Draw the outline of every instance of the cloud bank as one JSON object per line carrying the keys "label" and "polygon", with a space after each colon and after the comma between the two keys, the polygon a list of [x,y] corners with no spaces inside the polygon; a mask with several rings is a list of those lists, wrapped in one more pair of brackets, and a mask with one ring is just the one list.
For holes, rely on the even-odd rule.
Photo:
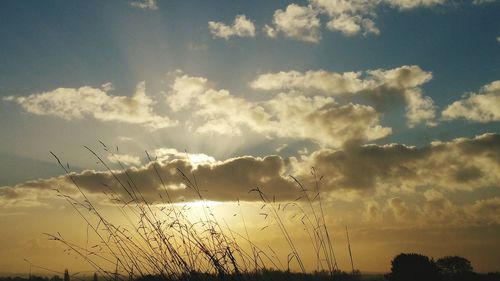
{"label": "cloud bank", "polygon": [[[398,144],[382,145],[367,145],[340,150],[322,149],[300,158],[284,158],[274,155],[263,157],[244,156],[218,161],[206,155],[184,154],[172,149],[159,149],[157,160],[140,167],[131,167],[123,171],[106,172],[102,171],[87,171],[71,174],[76,183],[86,192],[99,194],[113,190],[127,200],[127,194],[120,183],[126,187],[135,186],[148,200],[159,202],[159,193],[165,198],[165,187],[173,201],[192,200],[199,199],[196,193],[190,189],[180,174],[179,170],[185,173],[190,179],[194,175],[204,198],[208,200],[223,201],[233,201],[237,200],[258,201],[259,197],[248,193],[251,188],[259,187],[271,197],[276,196],[277,200],[293,200],[300,195],[296,185],[288,175],[294,175],[306,186],[313,186],[309,168],[315,167],[318,174],[323,175],[322,190],[326,196],[348,192],[367,198],[376,194],[401,194],[418,192],[423,189],[426,201],[435,201],[442,198],[439,194],[459,190],[469,192],[485,188],[498,188],[500,180],[500,134],[485,134],[470,139],[460,138],[445,142],[435,142],[426,147],[418,148]],[[36,190],[45,192],[54,188],[75,193],[75,188],[67,175],[27,182],[11,187],[0,188],[0,199],[5,201],[26,196]],[[484,203],[476,208],[477,212],[488,207],[490,203]],[[395,208],[403,208],[402,203],[395,201],[390,204]],[[372,216],[374,211],[376,206],[371,206]],[[157,176],[155,169],[159,172],[161,179]]]}

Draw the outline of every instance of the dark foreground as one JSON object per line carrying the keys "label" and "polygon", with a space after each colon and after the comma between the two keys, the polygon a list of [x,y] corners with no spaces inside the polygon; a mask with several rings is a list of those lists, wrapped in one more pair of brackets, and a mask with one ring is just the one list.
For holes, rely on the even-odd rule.
{"label": "dark foreground", "polygon": [[[127,278],[119,277],[112,279],[102,277],[97,277],[98,281],[153,281],[168,281],[172,280],[185,281],[225,281],[223,280],[248,281],[258,280],[267,281],[329,281],[333,280],[338,281],[384,281],[401,280],[395,278],[389,274],[367,274],[338,272],[332,276],[326,273],[311,273],[307,274],[286,272],[282,271],[266,271],[255,273],[247,273],[236,275],[219,276],[211,274],[192,274],[173,279],[162,276],[146,276],[134,278]],[[500,281],[500,272],[486,273],[475,273],[473,272],[462,276],[446,276],[442,275],[436,280],[441,281]],[[0,277],[0,281],[68,281],[56,275],[52,277],[31,276],[31,278],[15,277]],[[83,281],[96,281],[96,277],[82,277],[72,276],[70,280]],[[414,279],[410,278],[402,281],[411,281],[415,280],[426,281],[433,281],[426,279]],[[421,278],[416,275],[415,278]]]}

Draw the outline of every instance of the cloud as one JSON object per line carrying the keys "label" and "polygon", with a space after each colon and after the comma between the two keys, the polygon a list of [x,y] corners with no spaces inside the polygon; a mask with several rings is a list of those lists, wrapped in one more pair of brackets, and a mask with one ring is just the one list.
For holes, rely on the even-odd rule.
{"label": "cloud", "polygon": [[460,100],[454,102],[445,109],[442,113],[442,117],[446,120],[450,120],[462,118],[471,121],[485,123],[495,121],[500,121],[500,79],[482,87],[478,93],[471,93],[465,96]]}
{"label": "cloud", "polygon": [[421,219],[424,223],[443,224],[455,223],[459,219],[463,212],[455,205],[441,192],[437,190],[433,189],[428,189],[423,194],[426,202],[421,203],[416,210],[419,214]]}
{"label": "cloud", "polygon": [[448,1],[446,0],[385,0],[385,2],[389,4],[392,7],[398,8],[401,10],[406,10],[413,9],[421,7],[430,7],[444,4]]}
{"label": "cloud", "polygon": [[330,18],[326,25],[329,30],[334,31],[339,31],[348,36],[353,36],[358,34],[361,32],[365,35],[371,33],[377,35],[381,32],[376,26],[373,20],[367,16],[375,16],[375,9],[380,1],[367,1],[363,0],[359,1],[349,1],[335,0],[331,1],[327,0],[310,0],[313,7],[323,14],[325,14]]}
{"label": "cloud", "polygon": [[245,15],[237,15],[232,26],[229,26],[221,22],[208,21],[208,25],[209,29],[213,36],[216,37],[223,38],[227,40],[231,37],[255,37],[255,26],[251,20],[247,19]]}
{"label": "cloud", "polygon": [[278,34],[282,34],[286,37],[306,42],[317,43],[322,38],[319,30],[321,25],[318,17],[318,13],[310,6],[300,6],[296,4],[289,4],[284,12],[280,9],[275,11],[273,18],[273,22],[272,26],[268,25],[264,26],[264,32],[268,37],[275,38]]}
{"label": "cloud", "polygon": [[170,127],[176,125],[176,121],[171,120],[165,116],[161,116],[155,113],[152,108],[154,101],[145,94],[145,83],[142,82],[137,85],[136,93],[131,97],[125,96],[115,96],[109,95],[106,89],[102,89],[85,86],[78,88],[59,88],[52,91],[17,97],[13,96],[4,97],[3,100],[8,101],[13,101],[22,107],[26,112],[37,115],[46,115],[55,116],[66,120],[81,119],[87,116],[91,116],[96,119],[102,121],[113,121],[125,123],[142,125],[153,130],[163,128]]}
{"label": "cloud", "polygon": [[274,150],[279,153],[280,152],[288,147],[288,144],[285,143],[281,145]]}
{"label": "cloud", "polygon": [[341,189],[353,189],[362,192],[372,192],[376,190],[406,190],[411,192],[419,188],[423,188],[439,190],[473,190],[490,187],[498,187],[500,180],[500,135],[494,134],[484,134],[471,139],[461,138],[446,142],[433,142],[430,146],[421,148],[412,147],[399,144],[375,145],[366,145],[358,147],[352,147],[342,150],[335,150],[325,149],[317,151],[297,163],[299,171],[305,171],[307,167],[315,167],[320,174],[325,175],[325,185]]}
{"label": "cloud", "polygon": [[365,208],[363,216],[364,220],[370,222],[381,222],[383,219],[383,211],[379,203],[375,201],[371,200],[373,201],[365,201],[364,206],[365,204]]}
{"label": "cloud", "polygon": [[50,201],[55,198],[55,193],[52,189],[61,187],[61,190],[69,194],[75,194],[74,189],[68,186],[56,186],[52,184],[57,181],[58,178],[41,179],[25,182],[12,187],[4,186],[5,187],[0,186],[0,209],[17,208],[27,208],[42,207],[46,208],[51,206]]}
{"label": "cloud", "polygon": [[348,142],[363,142],[383,138],[391,133],[391,129],[380,125],[379,114],[375,109],[369,106],[349,103],[344,105],[338,104],[332,97],[310,97],[299,95],[279,94],[270,99],[262,101],[251,101],[232,95],[229,91],[213,89],[205,78],[184,75],[177,77],[167,98],[167,103],[176,110],[189,108],[193,115],[199,119],[200,125],[195,126],[195,131],[199,133],[212,133],[230,135],[240,135],[244,127],[268,137],[279,137],[310,140],[325,146],[339,147]]}
{"label": "cloud", "polygon": [[[310,190],[314,190],[314,182],[309,167],[314,166],[319,176],[324,175],[320,186],[326,209],[330,210],[332,205],[337,206],[334,218],[327,214],[327,219],[362,228],[389,229],[463,229],[469,227],[500,225],[499,209],[500,200],[498,196],[486,199],[474,199],[486,190],[498,190],[500,179],[500,134],[485,134],[471,139],[462,138],[444,142],[435,142],[426,147],[418,148],[398,144],[384,145],[366,145],[338,150],[321,149],[309,155],[288,158],[272,155],[263,157],[243,156],[218,161],[204,154],[180,152],[174,149],[162,148],[152,153],[158,156],[155,161],[139,167],[131,167],[123,171],[104,172],[100,171],[85,171],[71,174],[72,178],[95,204],[109,204],[109,197],[105,197],[103,193],[111,194],[110,198],[121,198],[123,204],[131,199],[120,182],[132,193],[140,191],[148,202],[160,203],[170,199],[175,202],[198,201],[198,195],[182,177],[178,169],[194,182],[194,177],[203,198],[210,201],[233,202],[237,200],[259,202],[261,198],[255,193],[248,193],[251,188],[260,187],[270,199],[275,196],[277,201],[294,201],[302,195],[297,186],[288,175],[294,175]],[[22,211],[26,208],[44,208],[62,205],[52,188],[57,188],[83,202],[68,175],[23,183],[13,187],[0,187],[0,209],[10,213]],[[316,194],[310,191],[311,198]],[[345,201],[338,205],[339,200]]]}
{"label": "cloud", "polygon": [[379,7],[384,5],[401,10],[408,10],[423,7],[429,7],[437,5],[444,4],[447,0],[420,0],[416,1],[412,0],[355,0],[351,1],[337,0],[310,0],[311,5],[319,12],[328,16],[329,20],[327,24],[327,28],[333,31],[339,31],[348,36],[353,36],[361,33],[366,36],[371,33],[376,35],[381,34],[374,21],[377,16],[377,11]]}
{"label": "cloud", "polygon": [[178,150],[171,148],[160,148],[154,150],[155,159],[161,162],[171,161],[175,159],[179,159],[188,161],[194,166],[202,164],[212,164],[217,162],[214,157],[201,153],[197,153],[179,152]]}
{"label": "cloud", "polygon": [[141,163],[140,157],[127,154],[111,154],[106,158],[112,163],[116,163],[114,164],[121,163],[126,166],[135,165],[135,166],[139,166]]}
{"label": "cloud", "polygon": [[158,10],[158,8],[156,0],[143,0],[141,1],[136,1],[130,2],[130,5],[133,7],[145,10]]}
{"label": "cloud", "polygon": [[269,38],[277,38],[280,33],[287,37],[302,41],[316,43],[320,41],[321,37],[321,26],[320,15],[325,15],[327,18],[326,28],[332,31],[338,31],[347,36],[354,36],[360,34],[366,36],[370,34],[379,35],[380,31],[375,22],[378,9],[385,6],[398,9],[400,11],[445,4],[448,0],[354,0],[350,1],[342,0],[309,0],[309,5],[305,6],[301,6],[294,3],[288,5],[285,11],[279,9],[275,11],[272,24],[264,26],[263,31]]}
{"label": "cloud", "polygon": [[410,128],[425,122],[427,126],[432,127],[437,125],[436,121],[434,121],[436,108],[433,101],[430,97],[423,95],[420,89],[410,89],[406,90],[404,95],[406,100],[407,105],[406,114],[408,120],[407,123]]}
{"label": "cloud", "polygon": [[500,197],[494,197],[489,199],[479,200],[475,202],[475,203],[471,205],[466,207],[466,211],[468,215],[472,217],[476,221],[483,224],[500,224]]}
{"label": "cloud", "polygon": [[[248,193],[251,188],[260,187],[270,196],[275,195],[278,200],[292,200],[298,197],[297,187],[288,175],[295,175],[306,187],[314,184],[310,175],[310,167],[314,167],[319,175],[324,175],[321,188],[326,198],[337,193],[355,192],[364,198],[376,198],[372,194],[401,194],[387,198],[397,220],[403,220],[410,217],[405,209],[409,209],[410,205],[402,196],[424,190],[425,203],[419,207],[418,211],[428,215],[433,213],[443,220],[453,209],[443,193],[459,190],[469,191],[500,186],[500,134],[485,134],[469,139],[462,138],[444,142],[435,142],[426,147],[418,148],[398,144],[384,145],[365,145],[338,150],[322,149],[300,158],[284,158],[274,155],[262,157],[244,156],[218,161],[204,154],[180,153],[176,150],[163,148],[156,151],[158,155],[156,160],[141,167],[130,167],[124,171],[104,172],[91,170],[71,174],[76,183],[86,192],[97,194],[113,190],[126,200],[128,195],[120,184],[136,186],[148,200],[158,202],[160,193],[165,198],[165,192],[162,180],[172,200],[198,200],[197,194],[191,190],[178,172],[179,169],[192,179],[193,174],[205,200],[232,201],[238,199],[258,202],[259,197]],[[37,190],[46,191],[56,188],[75,195],[76,191],[67,175],[52,178],[26,182],[13,187],[0,189],[0,200],[22,202],[23,197],[36,198],[33,192]],[[377,204],[371,204],[366,211],[368,217],[379,218],[384,208]],[[468,212],[478,214],[497,206],[489,201],[477,205]],[[155,169],[159,172],[161,179],[157,176]]]}
{"label": "cloud", "polygon": [[263,105],[265,106],[277,121],[268,126],[267,131],[274,132],[279,136],[284,137],[304,139],[310,139],[324,146],[339,147],[350,142],[362,142],[380,139],[392,133],[391,129],[380,125],[379,114],[373,107],[357,104],[349,103],[344,105],[340,105],[330,98],[320,97],[292,96],[285,94],[280,94]]}
{"label": "cloud", "polygon": [[390,197],[385,200],[365,202],[365,208],[363,212],[364,218],[364,223],[376,223],[379,228],[383,225],[389,225],[398,227],[419,228],[419,229],[431,227],[435,229],[463,228],[496,225],[500,225],[500,218],[499,214],[500,206],[500,197],[495,197],[467,202],[453,202],[448,198],[446,194],[430,188],[422,193],[413,194],[412,198]]}
{"label": "cloud", "polygon": [[167,103],[172,110],[177,111],[184,109],[190,104],[192,100],[203,94],[210,86],[207,79],[202,77],[194,77],[186,75],[181,76],[176,78],[166,99]]}
{"label": "cloud", "polygon": [[362,18],[362,17],[358,15],[352,16],[343,14],[338,17],[332,20],[327,23],[327,28],[333,31],[339,31],[348,36],[353,36],[357,34],[362,31],[364,35],[371,33],[376,35],[380,35],[380,30],[376,27],[374,22],[370,19],[366,18]]}
{"label": "cloud", "polygon": [[324,70],[314,71],[311,70],[304,73],[296,71],[293,71],[261,74],[253,81],[249,84],[253,89],[271,91],[277,91],[286,90],[284,91],[295,90],[301,91],[307,94],[313,94],[318,92],[323,94],[327,94],[333,96],[348,93],[357,93],[367,87],[361,77],[361,72],[349,72],[339,73],[323,71]]}
{"label": "cloud", "polygon": [[343,73],[329,72],[323,70],[302,72],[294,71],[271,73],[266,73],[259,76],[249,84],[253,89],[269,91],[298,91],[305,94],[310,95],[320,94],[330,96],[362,94],[375,101],[380,104],[387,103],[393,101],[395,96],[404,100],[407,107],[407,112],[408,126],[412,127],[420,123],[425,123],[430,126],[435,125],[435,108],[433,100],[429,97],[423,96],[421,89],[419,87],[432,79],[432,73],[427,71],[422,70],[419,66],[413,65],[405,65],[400,67],[386,70],[382,69]]}
{"label": "cloud", "polygon": [[432,73],[422,70],[419,66],[413,65],[405,65],[403,66],[386,70],[382,69],[368,70],[364,72],[346,72],[342,73],[330,72],[322,70],[314,71],[310,70],[303,73],[296,71],[270,73],[266,73],[259,76],[249,84],[254,89],[265,90],[269,91],[276,90],[297,90],[302,91],[308,94],[320,93],[333,96],[343,94],[355,94],[364,91],[372,91],[382,86],[386,88],[392,88],[400,90],[414,88],[418,87],[432,79]]}
{"label": "cloud", "polygon": [[403,200],[397,197],[388,200],[388,206],[396,220],[397,221],[401,222],[405,222],[413,219],[411,215],[411,212],[409,208]]}
{"label": "cloud", "polygon": [[[256,201],[261,200],[257,194],[247,193],[251,189],[259,187],[270,195],[274,195],[281,200],[289,200],[296,196],[296,185],[285,173],[286,162],[280,156],[267,156],[263,158],[247,156],[242,156],[214,163],[202,162],[195,164],[186,158],[152,162],[145,166],[139,168],[131,167],[124,171],[114,171],[114,173],[94,171],[89,170],[79,173],[72,173],[71,176],[81,189],[88,193],[95,194],[100,194],[104,192],[117,194],[124,200],[130,200],[130,194],[124,189],[132,190],[136,192],[140,191],[145,198],[152,202],[161,202],[160,195],[165,199],[169,196],[174,202],[199,200],[199,196],[184,180],[178,170],[182,171],[194,182],[192,175],[196,175],[196,181],[205,199],[219,201],[234,201],[238,199],[248,201]],[[27,190],[35,187],[42,191],[54,188],[63,188],[67,190],[72,190],[72,194],[76,193],[75,188],[67,175],[58,177],[20,184],[12,188],[6,188],[9,192],[13,190],[18,193],[22,190]],[[12,195],[1,188],[0,199],[9,199]],[[155,168],[159,171],[162,180],[156,175]],[[165,183],[165,189],[161,183]]]}
{"label": "cloud", "polygon": [[[284,9],[279,9],[274,12],[271,24],[265,24],[262,30],[265,35],[270,38],[278,38],[280,34],[285,37],[305,42],[314,43],[318,43],[321,39],[321,28],[322,24],[320,15],[327,17],[326,28],[331,31],[337,31],[347,36],[355,36],[361,34],[365,36],[372,34],[379,35],[380,31],[375,22],[379,9],[387,7],[401,11],[407,11],[419,8],[429,8],[440,5],[443,5],[451,1],[445,0],[353,0],[349,1],[343,0],[308,0],[308,5],[299,5],[295,3],[291,3]],[[236,20],[232,27],[220,22],[209,22],[209,28],[212,34],[216,37],[221,37],[227,39],[232,36],[243,36],[237,34],[245,34],[244,36],[251,37],[255,37],[255,28],[252,22],[245,19],[246,32],[239,32],[239,28]],[[473,4],[482,4],[495,1],[493,0],[474,0]]]}

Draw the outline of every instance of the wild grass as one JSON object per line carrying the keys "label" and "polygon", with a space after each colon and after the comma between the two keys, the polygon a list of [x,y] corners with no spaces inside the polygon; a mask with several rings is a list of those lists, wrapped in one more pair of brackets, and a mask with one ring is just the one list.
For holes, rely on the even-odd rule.
{"label": "wild grass", "polygon": [[[116,217],[107,216],[78,183],[68,165],[64,165],[60,158],[51,152],[78,192],[78,196],[71,196],[57,190],[58,196],[64,199],[84,222],[88,231],[95,241],[81,245],[71,242],[59,233],[52,234],[46,233],[49,239],[62,243],[67,249],[80,257],[91,266],[105,280],[250,280],[355,280],[357,274],[342,273],[339,269],[333,245],[332,235],[327,225],[322,199],[321,184],[323,178],[317,174],[315,169],[311,169],[311,176],[314,180],[314,186],[310,189],[306,188],[296,177],[290,176],[297,185],[299,196],[294,202],[281,202],[258,187],[250,187],[248,192],[254,194],[262,202],[261,214],[272,219],[272,224],[276,225],[289,250],[285,253],[278,253],[271,246],[263,247],[257,245],[247,228],[245,217],[240,206],[240,215],[245,232],[239,233],[231,228],[223,219],[216,216],[203,196],[195,174],[190,171],[177,171],[187,188],[191,190],[201,203],[202,219],[194,220],[187,215],[187,207],[173,200],[159,167],[160,164],[147,153],[148,160],[153,164],[154,175],[161,184],[162,192],[156,202],[148,202],[125,165],[116,158],[122,177],[104,161],[102,157],[92,149],[85,147],[107,171],[116,183],[119,189],[107,185],[104,194],[127,224],[119,224]],[[306,268],[303,256],[298,249],[284,217],[285,211],[290,208],[294,208],[299,211],[301,217],[300,222],[306,231],[315,259],[316,266],[313,274]],[[102,141],[104,152],[114,155]],[[298,273],[291,270],[294,266],[299,269]]]}

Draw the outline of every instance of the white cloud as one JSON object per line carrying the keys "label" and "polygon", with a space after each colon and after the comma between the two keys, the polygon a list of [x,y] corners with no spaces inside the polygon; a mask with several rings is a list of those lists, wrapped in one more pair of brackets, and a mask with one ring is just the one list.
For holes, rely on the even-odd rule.
{"label": "white cloud", "polygon": [[126,166],[132,165],[139,166],[141,163],[140,157],[127,154],[109,154],[107,158],[111,163],[121,163]]}
{"label": "white cloud", "polygon": [[423,96],[421,89],[419,87],[432,79],[432,73],[427,71],[422,70],[419,66],[413,65],[409,66],[404,66],[387,70],[381,69],[369,70],[362,72],[346,72],[342,73],[328,72],[323,70],[302,72],[294,71],[271,73],[265,73],[257,77],[250,85],[253,89],[271,91],[297,91],[304,94],[310,95],[321,94],[330,96],[358,94],[363,93],[373,99],[377,99],[383,102],[394,98],[393,95],[397,95],[405,100],[407,108],[407,112],[408,126],[412,127],[420,123],[424,122],[431,126],[435,124],[435,108],[433,100],[429,97]]}
{"label": "white cloud", "polygon": [[176,149],[172,148],[158,148],[160,149],[155,149],[154,154],[155,158],[159,161],[164,163],[178,159],[190,161],[191,165],[196,166],[202,164],[212,164],[217,162],[214,157],[201,153],[196,153],[180,152]]}
{"label": "white cloud", "polygon": [[145,83],[142,82],[137,85],[136,93],[131,97],[125,96],[114,96],[110,95],[103,89],[95,88],[88,86],[77,88],[59,88],[52,91],[18,97],[12,96],[2,98],[7,101],[13,101],[20,105],[26,112],[37,115],[49,115],[68,120],[77,119],[81,119],[87,116],[91,116],[98,120],[105,121],[116,121],[126,123],[143,125],[151,129],[157,129],[169,127],[176,125],[176,122],[169,119],[168,117],[159,115],[154,112],[152,106],[155,102],[145,94]]}
{"label": "white cloud", "polygon": [[[387,7],[404,11],[420,8],[428,8],[448,3],[450,0],[308,0],[308,5],[301,6],[295,3],[291,3],[284,9],[279,9],[274,12],[273,19],[271,24],[265,24],[262,29],[263,33],[270,38],[277,38],[280,34],[286,37],[306,42],[316,43],[321,40],[321,24],[320,15],[324,15],[327,17],[326,28],[332,31],[338,31],[347,36],[354,36],[360,34],[366,36],[370,34],[379,35],[380,31],[375,22],[378,10],[382,7]],[[227,39],[230,37],[238,34],[235,22],[232,27],[223,23],[217,22],[210,22],[209,25],[210,30],[214,36]],[[246,22],[244,26],[248,26],[246,33],[248,37],[254,37],[255,33],[255,29],[252,22]],[[493,0],[474,0],[473,4],[480,4],[495,1]]]}
{"label": "white cloud", "polygon": [[402,89],[408,89],[418,87],[432,79],[432,73],[427,71],[422,70],[419,66],[413,65],[406,65],[388,70],[380,69],[363,71],[338,73],[321,70],[315,71],[310,70],[303,73],[297,71],[293,71],[261,74],[249,85],[254,89],[270,91],[277,90],[298,90],[308,94],[321,93],[332,96],[343,94],[354,94],[367,90],[372,91],[377,88],[383,86],[387,88]]}
{"label": "white cloud", "polygon": [[108,82],[106,83],[102,85],[101,84],[101,89],[105,92],[109,92],[114,90],[114,87],[111,82]]}
{"label": "white cloud", "polygon": [[[205,78],[184,76],[177,77],[167,102],[174,102],[174,107],[177,106],[178,97],[183,97],[182,108],[188,108],[193,115],[198,117],[201,125],[195,126],[195,131],[199,133],[211,133],[231,135],[240,135],[245,127],[268,137],[280,137],[311,140],[322,145],[337,147],[351,141],[368,141],[383,138],[391,133],[391,129],[380,125],[379,114],[375,109],[369,106],[349,103],[345,105],[337,104],[333,98],[320,96],[310,97],[299,95],[280,94],[268,100],[262,101],[249,101],[243,98],[232,95],[226,90],[215,90],[208,86]],[[194,96],[192,89],[196,89]]]}
{"label": "white cloud", "polygon": [[172,110],[177,111],[184,109],[189,105],[191,101],[204,93],[209,87],[208,82],[206,78],[184,75],[176,78],[167,97],[166,101],[169,106]]}
{"label": "white cloud", "polygon": [[376,140],[391,135],[392,129],[380,125],[379,113],[373,107],[351,103],[344,105],[340,105],[330,98],[320,97],[293,96],[285,94],[279,94],[273,99],[263,104],[264,108],[269,112],[275,121],[268,124],[264,131],[273,132],[279,136],[283,137],[303,139],[310,139],[317,143],[324,146],[339,147],[350,142],[362,142]]}
{"label": "white cloud", "polygon": [[422,7],[428,7],[445,4],[448,0],[386,0],[384,1],[390,5],[390,6],[398,8],[402,10],[412,9]]}
{"label": "white cloud", "polygon": [[231,37],[235,36],[238,37],[255,37],[255,26],[251,20],[247,19],[245,15],[237,15],[232,26],[227,25],[221,22],[208,21],[208,25],[209,29],[213,36],[223,38],[227,40]]}
{"label": "white cloud", "polygon": [[472,121],[484,123],[495,121],[500,121],[500,79],[482,87],[478,93],[471,93],[459,100],[454,102],[445,109],[442,113],[443,118],[447,120],[462,118]]}
{"label": "white cloud", "polygon": [[285,11],[279,10],[276,11],[273,18],[273,26],[268,25],[264,26],[264,32],[268,37],[275,38],[278,33],[282,32],[288,37],[309,42],[317,42],[321,39],[320,32],[321,23],[318,14],[323,14],[327,16],[328,20],[325,26],[332,31],[338,31],[348,36],[353,36],[361,33],[365,36],[369,34],[379,35],[380,31],[373,20],[377,17],[377,10],[382,6],[387,6],[401,10],[408,10],[423,7],[430,7],[446,3],[448,0],[343,0],[309,0],[310,5],[306,7],[295,4],[290,4]]}
{"label": "white cloud", "polygon": [[347,93],[356,93],[367,87],[361,77],[362,72],[351,72],[337,73],[320,70],[318,71],[306,71],[305,73],[294,71],[271,73],[266,73],[259,76],[249,84],[254,89],[270,91],[277,90],[299,90],[309,94],[313,94],[316,92],[324,93],[332,96]]}
{"label": "white cloud", "polygon": [[278,31],[274,28],[266,24],[263,28],[263,31],[266,36],[272,38],[276,38],[278,34]]}
{"label": "white cloud", "polygon": [[387,70],[382,69],[370,70],[367,71],[368,75],[373,77],[374,83],[375,86],[384,85],[390,88],[403,89],[414,88],[419,86],[431,80],[432,78],[432,73],[427,71],[422,70],[419,66],[415,65],[405,65],[403,66]]}
{"label": "white cloud", "polygon": [[226,90],[219,90],[209,89],[198,99],[197,104],[198,108],[195,113],[207,122],[195,130],[199,133],[210,133],[210,132],[229,135],[241,135],[241,127],[248,127],[262,133],[262,129],[268,127],[271,123],[271,116],[259,105],[246,100],[242,98],[233,96]]}
{"label": "white cloud", "polygon": [[374,9],[382,2],[379,0],[310,0],[311,4],[316,8],[320,10],[328,15],[333,18],[333,17],[348,14],[354,15],[357,14],[368,14],[373,13]]}
{"label": "white cloud", "polygon": [[357,34],[361,31],[363,31],[363,34],[366,35],[370,33],[376,34],[376,35],[380,34],[380,30],[376,27],[374,22],[370,19],[366,18],[362,18],[361,16],[357,15],[353,16],[345,14],[343,14],[338,17],[333,19],[327,23],[327,28],[333,31],[335,30],[341,32],[345,35],[349,36],[353,36]]}
{"label": "white cloud", "polygon": [[430,97],[423,95],[420,89],[409,89],[405,91],[405,97],[407,105],[406,111],[407,123],[410,128],[411,128],[421,123],[425,123],[427,126],[432,127],[437,125],[435,119],[435,115],[436,107],[433,101]]}
{"label": "white cloud", "polygon": [[273,26],[266,25],[263,30],[267,36],[273,38],[278,34],[282,34],[286,37],[296,39],[302,41],[314,43],[318,42],[321,38],[320,29],[321,24],[316,11],[310,6],[300,6],[296,4],[289,4],[284,12],[280,9],[275,11],[273,18]]}
{"label": "white cloud", "polygon": [[147,10],[157,10],[158,8],[156,0],[143,0],[141,1],[136,1],[130,2],[130,5],[137,8]]}

